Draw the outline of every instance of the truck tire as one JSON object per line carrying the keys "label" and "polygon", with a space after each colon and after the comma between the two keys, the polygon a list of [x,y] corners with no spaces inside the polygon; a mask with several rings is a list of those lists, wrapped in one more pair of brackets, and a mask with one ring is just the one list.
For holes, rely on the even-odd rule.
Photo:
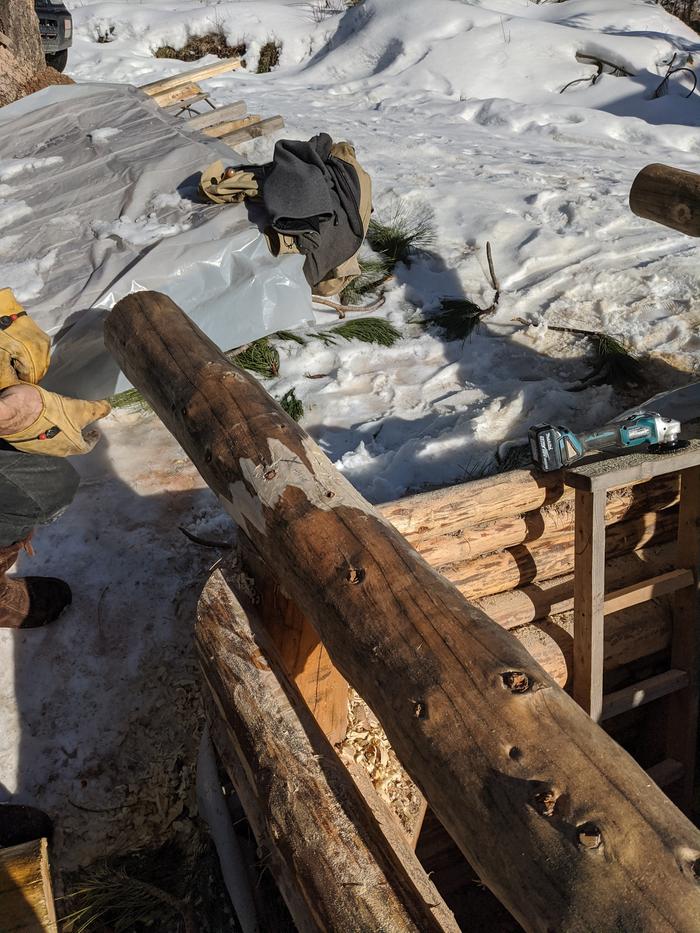
{"label": "truck tire", "polygon": [[68,54],[68,49],[64,49],[58,52],[45,55],[47,65],[59,72],[63,72],[67,64]]}

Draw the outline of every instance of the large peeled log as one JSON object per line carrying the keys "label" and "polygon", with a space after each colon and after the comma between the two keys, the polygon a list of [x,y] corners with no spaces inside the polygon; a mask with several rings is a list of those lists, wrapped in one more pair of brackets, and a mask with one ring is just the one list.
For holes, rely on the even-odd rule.
{"label": "large peeled log", "polygon": [[279,581],[318,631],[334,663],[378,716],[395,751],[447,830],[487,885],[528,931],[641,931],[695,933],[700,926],[700,833],[650,780],[643,770],[575,704],[510,634],[464,598],[449,581],[432,569],[335,469],[313,441],[271,399],[253,377],[232,365],[172,301],[156,292],[138,292],[118,302],[106,321],[106,341],[122,368],[181,443],[219,499],[274,570]]}

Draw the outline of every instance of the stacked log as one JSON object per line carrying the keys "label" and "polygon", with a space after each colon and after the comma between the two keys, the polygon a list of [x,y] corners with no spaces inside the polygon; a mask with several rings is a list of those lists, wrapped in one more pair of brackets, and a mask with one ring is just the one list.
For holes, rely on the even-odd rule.
{"label": "stacked log", "polygon": [[[380,512],[396,526],[423,557],[467,597],[476,601],[492,619],[511,632],[560,685],[568,685],[571,673],[573,633],[574,502],[574,491],[563,486],[559,475],[522,470],[413,496],[380,506]],[[656,549],[675,539],[677,527],[678,476],[667,476],[609,492],[605,516],[607,529],[608,587],[618,587],[639,578],[643,550]],[[672,621],[666,608],[654,602],[636,610],[611,614],[606,623],[605,668],[608,672],[668,648]]]}

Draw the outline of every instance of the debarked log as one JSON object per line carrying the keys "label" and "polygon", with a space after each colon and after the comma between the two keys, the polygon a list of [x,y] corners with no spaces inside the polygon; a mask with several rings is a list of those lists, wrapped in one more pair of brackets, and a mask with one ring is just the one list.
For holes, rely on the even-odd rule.
{"label": "debarked log", "polygon": [[700,174],[657,163],[644,167],[635,178],[630,191],[629,202],[631,210],[637,215],[694,237],[700,236]]}
{"label": "debarked log", "polygon": [[[555,506],[545,507],[519,515],[499,518],[476,525],[469,525],[447,534],[413,534],[406,537],[431,565],[440,566],[451,561],[474,559],[484,554],[523,544],[542,543],[551,535],[569,530],[573,542],[574,526],[574,503],[573,490],[568,490]],[[678,476],[665,476],[646,483],[609,493],[604,520],[608,525],[671,507],[678,503]]]}
{"label": "debarked log", "polygon": [[479,876],[527,930],[566,933],[623,929],[653,930],[657,933],[695,933],[700,922],[700,832],[650,781],[649,777],[540,667],[513,636],[491,620],[437,573],[335,468],[299,425],[290,419],[251,375],[233,365],[169,298],[156,292],[138,292],[118,302],[104,324],[107,344],[127,376],[171,430],[243,532],[275,570],[278,580],[318,631],[334,663],[377,715],[398,757]]}
{"label": "debarked log", "polygon": [[[449,579],[468,598],[482,597],[511,590],[536,581],[544,581],[574,571],[574,540],[569,528],[552,534],[547,538],[471,559],[438,566],[439,572]],[[651,513],[608,526],[606,536],[606,556],[611,557],[667,542],[676,534],[678,517],[677,506],[658,513]]]}
{"label": "debarked log", "polygon": [[425,933],[443,931],[459,933],[454,918],[390,816],[380,822],[285,674],[271,643],[249,604],[245,609],[219,569],[212,574],[199,601],[196,638],[204,682],[204,696],[212,737],[278,884],[299,931],[321,933],[345,933],[349,930]]}

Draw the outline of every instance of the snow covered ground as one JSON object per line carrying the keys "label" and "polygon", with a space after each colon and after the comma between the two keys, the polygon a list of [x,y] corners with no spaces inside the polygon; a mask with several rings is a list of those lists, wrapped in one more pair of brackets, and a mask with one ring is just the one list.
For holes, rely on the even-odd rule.
{"label": "snow covered ground", "polygon": [[[67,69],[75,80],[142,83],[192,66],[152,57],[158,45],[182,45],[189,34],[223,28],[231,44],[246,41],[248,68],[204,82],[217,105],[244,98],[253,113],[284,115],[286,137],[306,138],[322,130],[353,142],[374,183],[376,215],[381,219],[400,201],[434,211],[435,243],[390,282],[382,312],[405,336],[390,349],[357,343],[284,345],[281,375],[267,386],[277,398],[293,385],[306,408],[303,425],[356,486],[373,501],[389,500],[421,486],[446,483],[494,470],[499,445],[524,436],[528,425],[546,419],[588,428],[627,406],[631,399],[604,385],[573,393],[567,389],[590,370],[589,349],[581,339],[549,329],[550,325],[604,330],[659,361],[647,393],[693,379],[700,336],[698,248],[694,240],[634,217],[626,204],[630,186],[641,167],[657,161],[696,171],[700,155],[700,96],[682,75],[671,77],[666,95],[653,98],[672,58],[691,67],[700,52],[700,37],[648,0],[573,0],[541,4],[524,0],[367,0],[346,12],[338,2],[147,0],[73,2],[77,36]],[[153,416],[123,412],[108,419],[105,444],[80,465],[89,477],[70,513],[38,535],[39,557],[30,563],[63,573],[76,587],[76,605],[53,632],[0,637],[2,709],[19,707],[0,757],[0,780],[8,790],[62,814],[71,803],[109,812],[88,822],[79,808],[66,830],[67,863],[124,844],[119,832],[143,814],[150,828],[166,817],[142,789],[156,783],[143,742],[122,760],[117,749],[135,729],[155,738],[164,721],[153,705],[173,698],[155,685],[160,661],[168,691],[191,676],[191,594],[210,558],[176,531],[178,524],[213,526],[215,534],[227,538],[232,529]],[[467,342],[447,342],[439,328],[419,328],[415,318],[438,309],[441,298],[467,297],[484,307],[492,302],[484,254],[490,240],[502,292],[498,311]],[[44,256],[3,256],[0,238],[0,284],[11,286]],[[253,73],[260,47],[271,38],[282,43],[281,66],[265,76]],[[633,76],[604,73],[597,83],[566,84],[595,72],[586,54],[620,65]],[[176,768],[175,739],[188,743],[187,716],[179,733],[167,737],[162,776]],[[273,138],[250,143],[245,159],[265,161],[272,155]],[[11,208],[13,179],[0,168],[0,195]],[[171,777],[162,778],[164,799],[173,794]],[[132,788],[123,800],[115,788]]]}

